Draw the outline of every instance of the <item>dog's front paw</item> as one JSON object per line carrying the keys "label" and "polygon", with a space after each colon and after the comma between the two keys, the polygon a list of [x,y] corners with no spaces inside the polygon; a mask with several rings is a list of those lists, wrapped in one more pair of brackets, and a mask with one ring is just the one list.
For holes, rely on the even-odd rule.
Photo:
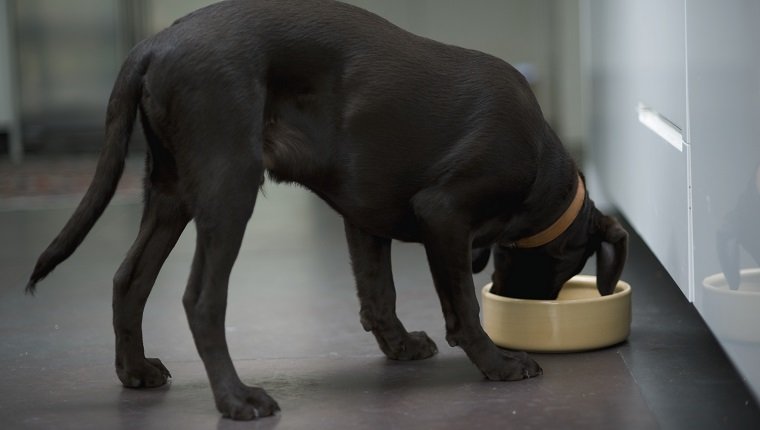
{"label": "dog's front paw", "polygon": [[273,415],[280,410],[279,406],[276,401],[269,396],[263,389],[256,387],[251,387],[243,385],[226,393],[220,394],[216,401],[217,407],[224,417],[229,419],[245,421],[269,416]]}
{"label": "dog's front paw", "polygon": [[531,358],[527,353],[500,350],[494,357],[487,361],[486,365],[482,366],[481,370],[488,380],[498,381],[515,381],[535,377],[543,374],[543,370],[536,361]]}
{"label": "dog's front paw", "polygon": [[122,366],[117,363],[116,369],[117,375],[124,386],[130,388],[152,388],[162,386],[166,384],[171,375],[168,370],[158,358],[146,358],[141,362],[127,366]]}
{"label": "dog's front paw", "polygon": [[381,348],[388,358],[395,360],[405,361],[426,359],[436,354],[438,350],[436,345],[425,332],[421,331],[408,333],[408,336],[404,336],[394,342],[389,342],[385,345],[381,344]]}

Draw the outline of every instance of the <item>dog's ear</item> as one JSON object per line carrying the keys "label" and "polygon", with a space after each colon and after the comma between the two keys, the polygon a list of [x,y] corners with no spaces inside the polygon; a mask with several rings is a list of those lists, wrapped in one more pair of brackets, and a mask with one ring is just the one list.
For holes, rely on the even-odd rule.
{"label": "dog's ear", "polygon": [[597,287],[600,294],[604,296],[611,294],[614,290],[619,280],[627,257],[628,239],[628,233],[615,218],[603,215],[597,211],[597,233],[601,239],[597,253]]}
{"label": "dog's ear", "polygon": [[474,248],[472,251],[472,255],[471,259],[472,263],[472,272],[477,274],[484,270],[489,260],[491,253],[491,247],[485,247],[483,248]]}

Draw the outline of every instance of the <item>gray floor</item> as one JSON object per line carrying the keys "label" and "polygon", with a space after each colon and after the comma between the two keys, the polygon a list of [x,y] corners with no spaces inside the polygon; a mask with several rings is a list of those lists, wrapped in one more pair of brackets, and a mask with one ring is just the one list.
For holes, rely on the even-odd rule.
{"label": "gray floor", "polygon": [[[195,230],[190,225],[163,269],[146,310],[144,325],[147,356],[161,357],[174,376],[169,387],[141,391],[121,388],[114,374],[110,302],[111,278],[135,235],[140,212],[139,204],[119,202],[111,206],[77,253],[40,285],[37,297],[24,296],[21,289],[38,254],[56,234],[71,212],[70,203],[59,200],[47,209],[0,211],[0,376],[0,429],[137,429],[266,428],[289,429],[600,428],[760,428],[759,407],[694,310],[639,240],[632,241],[630,261],[623,276],[634,287],[634,320],[630,342],[596,352],[561,355],[535,355],[545,370],[543,377],[515,383],[486,382],[461,351],[445,344],[442,319],[421,246],[394,244],[394,269],[399,298],[399,315],[410,329],[427,331],[438,344],[440,353],[432,359],[408,363],[387,361],[361,326],[340,218],[302,189],[267,186],[266,197],[260,199],[232,277],[227,326],[228,341],[240,375],[248,383],[263,386],[281,403],[282,414],[253,423],[235,423],[218,417],[202,366],[193,345],[180,300],[192,257]],[[488,274],[476,276],[476,286],[487,282]]]}

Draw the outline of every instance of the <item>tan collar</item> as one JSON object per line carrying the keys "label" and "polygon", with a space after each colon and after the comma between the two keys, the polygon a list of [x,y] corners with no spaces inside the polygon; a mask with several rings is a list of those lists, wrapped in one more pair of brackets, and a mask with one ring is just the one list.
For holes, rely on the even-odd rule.
{"label": "tan collar", "polygon": [[518,240],[511,244],[513,248],[534,248],[545,245],[557,238],[568,229],[578,215],[583,205],[585,197],[585,187],[582,180],[579,175],[576,193],[574,198],[570,205],[566,210],[552,225],[540,232],[532,236]]}

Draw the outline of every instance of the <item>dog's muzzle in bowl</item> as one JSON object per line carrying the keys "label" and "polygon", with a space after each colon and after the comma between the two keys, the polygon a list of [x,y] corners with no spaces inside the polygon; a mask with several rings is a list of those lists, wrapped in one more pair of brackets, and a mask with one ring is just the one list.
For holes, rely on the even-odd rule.
{"label": "dog's muzzle in bowl", "polygon": [[535,352],[575,352],[601,348],[619,343],[625,340],[630,333],[631,315],[631,287],[627,282],[619,281],[613,293],[607,296],[600,296],[596,286],[596,278],[592,276],[576,275],[564,285],[556,300],[536,300],[518,299],[500,296],[490,292],[491,283],[482,288],[483,310],[483,327],[491,339],[498,345],[505,348]]}

